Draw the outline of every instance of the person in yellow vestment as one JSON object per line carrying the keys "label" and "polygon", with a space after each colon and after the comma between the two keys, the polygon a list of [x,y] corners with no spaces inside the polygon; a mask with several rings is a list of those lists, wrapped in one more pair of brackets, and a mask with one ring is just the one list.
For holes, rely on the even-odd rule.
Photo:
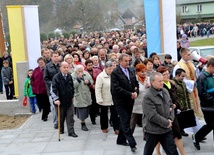
{"label": "person in yellow vestment", "polygon": [[200,122],[199,124],[198,118],[201,119],[203,119],[203,114],[201,110],[200,101],[199,102],[198,92],[196,86],[196,74],[195,70],[196,70],[194,65],[191,60],[191,53],[189,49],[183,48],[180,51],[181,59],[175,67],[174,66],[173,73],[173,77],[175,77],[175,73],[178,68],[181,68],[185,70],[186,72],[186,77],[184,80],[185,83],[188,91],[189,92],[189,96],[191,105],[191,107],[194,111],[196,118],[196,122],[197,126],[192,128],[194,133],[196,133],[201,127]]}

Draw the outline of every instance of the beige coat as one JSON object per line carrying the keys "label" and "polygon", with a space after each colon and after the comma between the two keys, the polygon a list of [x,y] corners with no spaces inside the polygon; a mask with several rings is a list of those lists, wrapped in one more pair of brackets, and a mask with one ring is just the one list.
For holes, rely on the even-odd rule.
{"label": "beige coat", "polygon": [[97,77],[96,81],[95,88],[96,99],[97,103],[103,106],[108,106],[113,105],[112,96],[110,90],[110,78],[106,73],[104,69]]}

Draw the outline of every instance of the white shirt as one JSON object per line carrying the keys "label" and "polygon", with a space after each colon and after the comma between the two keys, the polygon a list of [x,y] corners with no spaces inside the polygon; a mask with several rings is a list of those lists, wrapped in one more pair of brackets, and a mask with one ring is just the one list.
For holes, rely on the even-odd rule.
{"label": "white shirt", "polygon": [[[183,81],[186,85],[186,87],[189,93],[191,93],[192,92],[194,88],[195,82],[194,80],[187,80],[185,77]],[[175,77],[175,73],[177,69],[181,68],[178,64],[174,67],[173,72],[173,77]],[[179,61],[183,62],[187,62],[182,59]]]}

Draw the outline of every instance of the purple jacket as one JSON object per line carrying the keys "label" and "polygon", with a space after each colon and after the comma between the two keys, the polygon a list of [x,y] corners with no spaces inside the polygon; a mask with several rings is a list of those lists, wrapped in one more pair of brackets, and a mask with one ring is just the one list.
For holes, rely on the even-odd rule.
{"label": "purple jacket", "polygon": [[41,67],[38,67],[34,69],[31,79],[31,83],[33,92],[33,94],[37,95],[35,94],[47,94],[46,88],[44,80],[43,76],[44,78],[44,68],[42,69],[39,68]]}

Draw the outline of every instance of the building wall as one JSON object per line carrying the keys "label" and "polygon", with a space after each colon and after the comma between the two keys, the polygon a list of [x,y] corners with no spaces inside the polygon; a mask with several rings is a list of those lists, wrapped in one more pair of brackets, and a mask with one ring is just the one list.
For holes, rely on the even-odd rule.
{"label": "building wall", "polygon": [[[197,17],[204,18],[214,18],[214,2],[210,2],[212,3],[203,3],[191,4],[177,5],[177,13],[179,13],[181,15],[182,19],[195,18],[199,18]],[[202,10],[201,12],[197,12],[197,5],[201,5],[202,6]],[[183,12],[183,6],[186,6],[188,8],[186,12]]]}

